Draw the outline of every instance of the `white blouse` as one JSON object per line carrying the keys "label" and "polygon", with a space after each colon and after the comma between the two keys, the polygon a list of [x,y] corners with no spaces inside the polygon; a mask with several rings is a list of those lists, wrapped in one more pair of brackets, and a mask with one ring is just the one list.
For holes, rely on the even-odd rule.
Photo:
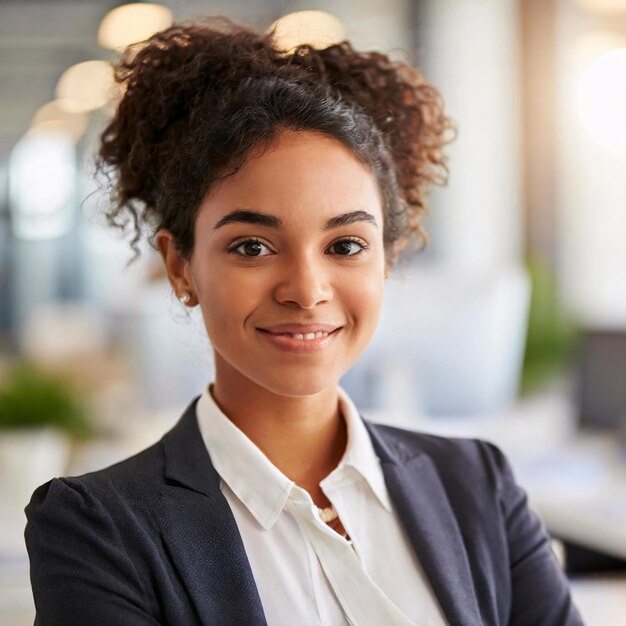
{"label": "white blouse", "polygon": [[388,494],[379,460],[357,409],[345,391],[338,386],[341,412],[347,423],[347,448],[338,466],[320,482],[320,487],[337,512],[349,538],[342,537],[323,522],[309,493],[284,475],[244,433],[228,419],[216,404],[207,386],[197,404],[198,425],[213,464],[221,479],[221,489],[232,510],[241,535],[269,626],[315,625],[336,626],[348,624],[360,626],[399,625],[439,626],[448,624],[427,580]]}

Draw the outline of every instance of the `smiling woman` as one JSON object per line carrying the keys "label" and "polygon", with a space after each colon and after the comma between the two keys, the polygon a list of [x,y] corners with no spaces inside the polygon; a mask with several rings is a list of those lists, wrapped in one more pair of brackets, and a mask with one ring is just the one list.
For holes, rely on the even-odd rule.
{"label": "smiling woman", "polygon": [[[248,408],[234,405],[234,399],[266,407],[274,405],[272,397],[293,398],[293,410],[301,414],[304,401],[318,429],[323,422],[319,414],[335,422],[336,382],[355,362],[367,346],[376,326],[382,300],[385,271],[385,258],[382,227],[383,209],[375,175],[340,142],[317,131],[283,131],[269,147],[252,155],[237,172],[222,180],[201,202],[195,222],[193,253],[186,259],[179,254],[171,231],[162,228],[157,234],[157,243],[176,293],[189,292],[201,308],[214,351],[216,368],[215,397],[236,420],[257,419]],[[299,422],[286,414],[281,431],[286,434]],[[255,207],[251,209],[232,211],[232,207]],[[330,333],[316,338],[316,331]]]}
{"label": "smiling woman", "polygon": [[403,248],[425,239],[421,226],[427,188],[446,179],[443,149],[453,130],[437,92],[415,69],[380,54],[356,52],[347,41],[321,50],[305,45],[288,54],[278,48],[272,33],[262,35],[224,19],[176,25],[151,37],[138,51],[128,51],[115,72],[125,91],[114,118],[102,135],[101,166],[113,182],[109,223],[122,227],[129,220],[135,227],[134,248],[145,228],[163,260],[172,288],[185,306],[200,307],[215,359],[215,377],[189,405],[176,425],[155,445],[111,467],[80,476],[55,478],[36,489],[27,508],[26,537],[39,624],[202,624],[505,625],[581,625],[545,531],[499,449],[481,440],[443,438],[375,424],[364,418],[338,382],[368,346],[379,317],[386,278]]}

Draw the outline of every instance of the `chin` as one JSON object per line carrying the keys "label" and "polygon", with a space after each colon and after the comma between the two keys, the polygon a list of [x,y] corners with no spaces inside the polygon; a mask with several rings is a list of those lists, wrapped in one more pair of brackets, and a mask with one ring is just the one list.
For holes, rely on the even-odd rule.
{"label": "chin", "polygon": [[313,396],[337,385],[344,372],[344,368],[349,369],[344,361],[339,368],[337,364],[304,362],[288,363],[265,362],[263,366],[259,368],[259,359],[238,359],[236,355],[223,354],[214,347],[214,352],[216,364],[216,375],[228,382],[228,387],[235,388],[239,386],[244,388],[251,384],[266,390],[275,395],[289,397],[300,397]]}
{"label": "chin", "polygon": [[294,375],[292,373],[285,376],[270,379],[256,382],[275,394],[290,397],[299,397],[312,396],[322,392],[330,387],[336,386],[341,376],[333,377],[327,372],[322,373],[318,376],[312,376],[303,371],[303,373]]}

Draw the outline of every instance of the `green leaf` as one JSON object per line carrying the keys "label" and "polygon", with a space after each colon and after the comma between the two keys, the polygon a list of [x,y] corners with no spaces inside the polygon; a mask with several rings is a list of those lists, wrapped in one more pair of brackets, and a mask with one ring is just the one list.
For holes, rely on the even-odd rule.
{"label": "green leaf", "polygon": [[0,429],[31,428],[46,426],[56,428],[75,439],[85,439],[94,435],[94,429],[89,419],[85,401],[74,389],[68,380],[45,372],[25,362],[22,362],[10,368],[0,386]]}

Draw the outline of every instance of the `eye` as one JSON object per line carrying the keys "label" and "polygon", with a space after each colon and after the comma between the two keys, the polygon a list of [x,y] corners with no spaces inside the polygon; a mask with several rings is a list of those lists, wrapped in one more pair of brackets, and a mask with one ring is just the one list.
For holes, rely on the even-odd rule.
{"label": "eye", "polygon": [[[228,249],[228,252],[240,255],[246,257],[255,257],[266,256],[272,253],[264,243],[256,239],[249,239],[239,243],[236,245]],[[267,252],[263,254],[263,247]]]}
{"label": "eye", "polygon": [[340,256],[354,256],[360,253],[369,247],[366,243],[354,238],[346,238],[333,243],[328,249],[329,250],[336,247],[336,253]]}

